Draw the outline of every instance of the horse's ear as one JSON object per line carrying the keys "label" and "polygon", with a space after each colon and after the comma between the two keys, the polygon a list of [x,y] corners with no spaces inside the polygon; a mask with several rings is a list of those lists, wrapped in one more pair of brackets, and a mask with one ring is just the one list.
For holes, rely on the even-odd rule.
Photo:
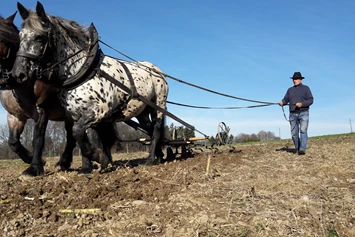
{"label": "horse's ear", "polygon": [[16,16],[17,12],[17,10],[15,13],[4,20],[5,23],[10,25],[13,24],[15,16]]}
{"label": "horse's ear", "polygon": [[39,18],[45,23],[49,22],[48,21],[48,18],[44,9],[43,5],[38,1],[37,0],[36,11],[36,12]]}
{"label": "horse's ear", "polygon": [[17,7],[22,19],[24,20],[28,18],[29,14],[29,12],[22,4],[18,2],[17,5]]}

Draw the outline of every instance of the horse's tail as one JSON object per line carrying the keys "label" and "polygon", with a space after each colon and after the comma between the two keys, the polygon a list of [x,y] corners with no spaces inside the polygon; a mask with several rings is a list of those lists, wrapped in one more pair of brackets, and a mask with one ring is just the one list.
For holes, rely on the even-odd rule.
{"label": "horse's tail", "polygon": [[160,133],[159,142],[161,145],[162,146],[164,146],[164,144],[166,140],[165,128],[166,126],[166,116],[167,115],[163,114],[160,127],[159,130]]}

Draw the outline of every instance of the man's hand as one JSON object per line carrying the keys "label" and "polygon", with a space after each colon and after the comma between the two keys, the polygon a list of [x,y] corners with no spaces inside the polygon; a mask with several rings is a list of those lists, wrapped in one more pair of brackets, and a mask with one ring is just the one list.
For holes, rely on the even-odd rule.
{"label": "man's hand", "polygon": [[302,107],[302,103],[301,102],[297,102],[299,103],[296,103],[296,107],[301,108]]}
{"label": "man's hand", "polygon": [[283,101],[281,99],[281,101],[277,103],[281,106],[283,106]]}

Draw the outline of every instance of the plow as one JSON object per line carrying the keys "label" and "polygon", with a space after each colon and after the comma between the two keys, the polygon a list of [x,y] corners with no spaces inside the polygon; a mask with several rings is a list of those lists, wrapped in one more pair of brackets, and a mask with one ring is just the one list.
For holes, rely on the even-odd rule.
{"label": "plow", "polygon": [[[213,151],[215,152],[219,149],[215,147],[230,144],[232,141],[229,140],[230,136],[230,128],[223,122],[219,122],[217,128],[217,133],[214,139],[208,136],[194,137],[187,137],[184,133],[183,126],[175,126],[172,131],[171,139],[164,138],[162,142],[166,149],[166,161],[172,161],[176,159],[184,159],[188,158],[193,157],[196,152],[209,152]],[[139,138],[134,140],[120,140],[120,142],[138,142],[144,145],[150,146],[151,142],[151,138]],[[140,130],[139,127],[137,129],[137,123],[134,127],[131,121],[128,125],[136,129]]]}
{"label": "plow", "polygon": [[[177,127],[174,128],[172,138],[168,139],[162,138],[161,141],[166,148],[166,160],[173,160],[180,157],[183,158],[187,158],[193,156],[194,148],[204,152],[213,150],[215,152],[219,149],[215,147],[225,145],[231,143],[229,134],[230,128],[223,122],[218,122],[217,131],[214,141],[210,141],[211,137],[198,130],[192,125],[173,114],[151,102],[144,97],[138,94],[137,98],[155,110],[160,112],[186,127],[187,128],[197,132],[203,136],[201,137],[178,137]],[[275,105],[278,103],[247,99],[223,93],[199,86],[185,81],[160,71],[157,71],[151,68],[148,69],[160,75],[191,87],[224,97],[236,100],[254,103],[255,105],[246,106],[220,107],[215,107],[192,105],[183,104],[170,101],[165,101],[169,104],[196,109],[225,109],[229,110],[232,109],[257,108]],[[146,67],[133,58],[112,47],[108,44],[99,39],[98,42],[104,45],[128,59],[135,65],[144,67]],[[126,87],[117,81],[113,80],[109,77],[104,77],[108,80],[124,91],[128,94],[133,94],[132,89]],[[132,120],[124,122],[129,126],[146,134],[146,132],[141,129],[140,125]],[[134,142],[139,142],[145,145],[150,145],[150,138],[142,138],[134,140]],[[239,152],[232,146],[230,146],[229,152]],[[134,88],[134,84],[130,85]]]}

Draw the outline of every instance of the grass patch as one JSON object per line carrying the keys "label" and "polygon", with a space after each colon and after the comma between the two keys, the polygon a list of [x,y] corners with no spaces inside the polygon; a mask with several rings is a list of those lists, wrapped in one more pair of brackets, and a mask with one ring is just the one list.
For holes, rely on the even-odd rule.
{"label": "grass patch", "polygon": [[328,139],[338,137],[355,137],[355,132],[351,133],[337,134],[324,135],[311,137],[308,139]]}
{"label": "grass patch", "polygon": [[10,160],[0,160],[0,169],[18,168],[23,168],[28,166],[29,165],[25,163],[20,159],[12,159]]}
{"label": "grass patch", "polygon": [[336,230],[331,228],[332,229],[328,229],[327,237],[339,237],[339,236]]}

